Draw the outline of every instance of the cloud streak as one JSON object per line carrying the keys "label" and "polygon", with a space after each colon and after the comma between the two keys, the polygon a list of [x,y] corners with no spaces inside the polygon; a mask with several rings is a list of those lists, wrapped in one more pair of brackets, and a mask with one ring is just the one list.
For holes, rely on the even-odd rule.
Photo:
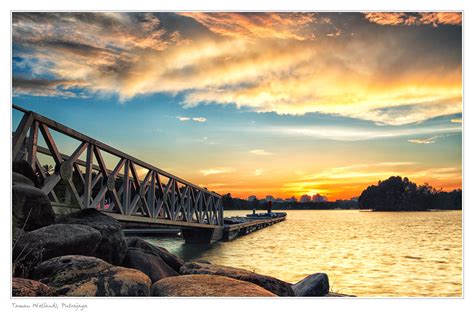
{"label": "cloud streak", "polygon": [[188,121],[192,121],[200,123],[206,122],[208,120],[204,117],[195,117],[191,118],[189,117],[179,116],[176,118],[180,121],[184,122]]}
{"label": "cloud streak", "polygon": [[[14,72],[13,95],[60,96],[69,97],[99,95],[117,95],[122,102],[138,96],[157,93],[182,94],[184,107],[190,107],[211,103],[246,108],[259,112],[273,111],[282,114],[300,115],[310,112],[346,116],[387,124],[398,125],[424,121],[431,118],[460,112],[462,99],[461,64],[461,35],[457,17],[450,13],[419,13],[413,23],[406,23],[413,29],[411,33],[395,30],[387,31],[383,25],[385,21],[408,18],[377,14],[282,13],[13,13]],[[449,31],[439,28],[417,29],[419,25],[450,25]]]}
{"label": "cloud streak", "polygon": [[262,149],[255,149],[250,151],[248,151],[252,154],[260,156],[267,156],[273,154],[269,152]]}
{"label": "cloud streak", "polygon": [[203,176],[217,175],[224,174],[232,173],[236,171],[236,169],[227,167],[219,167],[217,168],[201,169],[200,172]]}
{"label": "cloud streak", "polygon": [[434,136],[434,137],[419,139],[409,139],[408,142],[418,144],[431,144],[435,143],[438,136]]}

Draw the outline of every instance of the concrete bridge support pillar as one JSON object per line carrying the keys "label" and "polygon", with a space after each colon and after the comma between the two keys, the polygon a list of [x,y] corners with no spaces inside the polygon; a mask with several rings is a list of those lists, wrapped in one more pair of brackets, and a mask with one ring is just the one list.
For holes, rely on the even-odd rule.
{"label": "concrete bridge support pillar", "polygon": [[223,230],[224,232],[223,226],[219,228],[182,228],[182,235],[186,243],[205,244],[209,244],[214,241],[220,241],[223,237]]}

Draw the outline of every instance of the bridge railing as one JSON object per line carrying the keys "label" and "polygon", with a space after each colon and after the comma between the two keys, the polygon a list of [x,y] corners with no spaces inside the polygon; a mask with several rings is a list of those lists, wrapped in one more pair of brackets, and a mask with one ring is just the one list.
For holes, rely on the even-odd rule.
{"label": "bridge railing", "polygon": [[[81,208],[96,208],[102,211],[123,216],[135,216],[149,218],[148,222],[167,220],[171,222],[218,226],[223,226],[223,205],[221,196],[193,184],[81,133],[41,115],[13,104],[13,109],[25,113],[13,134],[12,153],[13,160],[26,160],[44,182],[42,189],[49,197],[54,205]],[[70,156],[61,152],[50,131],[55,131],[81,142]],[[39,154],[50,156],[55,162],[50,174],[40,162]],[[110,154],[119,160],[113,168],[108,168],[102,154]],[[40,133],[47,147],[38,145],[38,140]],[[85,155],[85,160],[79,159]]]}

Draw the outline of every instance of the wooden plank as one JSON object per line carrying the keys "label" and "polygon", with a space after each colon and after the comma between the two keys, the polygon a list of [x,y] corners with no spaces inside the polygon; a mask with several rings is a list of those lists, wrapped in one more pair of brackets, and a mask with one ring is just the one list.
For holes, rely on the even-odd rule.
{"label": "wooden plank", "polygon": [[44,185],[41,189],[45,194],[49,194],[60,181],[61,179],[59,173],[54,173],[54,174],[48,177]]}
{"label": "wooden plank", "polygon": [[78,164],[76,163],[74,163],[74,169],[78,175],[81,180],[81,182],[82,182],[84,186],[85,184],[85,179],[83,174]]}
{"label": "wooden plank", "polygon": [[93,162],[93,152],[94,148],[93,146],[89,144],[87,148],[86,160],[85,165],[86,169],[85,176],[84,190],[83,199],[83,206],[87,208],[90,204],[92,195],[92,176],[93,166],[92,168]]}
{"label": "wooden plank", "polygon": [[96,146],[94,146],[94,154],[95,156],[101,172],[103,173],[105,179],[107,179],[109,172],[104,161],[100,152],[100,149]]}
{"label": "wooden plank", "polygon": [[53,158],[57,165],[61,164],[62,160],[61,154],[59,152],[52,136],[48,128],[45,124],[40,123],[39,127],[44,139]]}
{"label": "wooden plank", "polygon": [[16,161],[17,154],[19,153],[22,146],[29,130],[34,120],[34,117],[32,113],[26,113],[22,118],[13,136],[12,141],[12,159]]}
{"label": "wooden plank", "polygon": [[123,192],[123,197],[122,202],[124,213],[124,214],[128,215],[129,214],[130,194],[130,182],[129,178],[130,168],[130,161],[126,159],[124,171]]}
{"label": "wooden plank", "polygon": [[[38,172],[42,178],[44,182],[44,179],[45,181],[47,177],[48,178],[45,173],[41,164],[37,157],[38,156],[35,156],[36,170],[37,168]],[[55,193],[54,190],[51,190],[50,193],[53,198],[53,202],[59,202],[59,199]]]}
{"label": "wooden plank", "polygon": [[95,197],[90,205],[91,208],[98,208],[96,207],[100,205],[102,209],[103,207],[103,200],[107,191],[107,186],[105,185],[103,185],[100,190]]}
{"label": "wooden plank", "polygon": [[83,202],[77,191],[76,187],[75,187],[73,182],[72,181],[72,177],[65,181],[67,181],[67,186],[69,191],[72,195],[79,206],[80,208],[84,208],[83,206]]}
{"label": "wooden plank", "polygon": [[152,175],[150,179],[150,187],[148,191],[148,197],[147,195],[148,203],[148,207],[150,210],[152,219],[153,218],[155,218],[155,213],[156,193],[156,172],[152,171]]}
{"label": "wooden plank", "polygon": [[[67,161],[71,167],[73,167],[75,162],[89,145],[87,142],[81,142],[81,143],[71,155],[68,159],[67,157]],[[61,154],[60,156],[61,160],[63,159]]]}
{"label": "wooden plank", "polygon": [[28,163],[32,168],[34,172],[36,168],[36,159],[38,135],[38,126],[39,126],[37,121],[33,121],[32,125],[31,125],[29,137],[28,142],[28,149],[27,154],[28,156],[27,161]]}

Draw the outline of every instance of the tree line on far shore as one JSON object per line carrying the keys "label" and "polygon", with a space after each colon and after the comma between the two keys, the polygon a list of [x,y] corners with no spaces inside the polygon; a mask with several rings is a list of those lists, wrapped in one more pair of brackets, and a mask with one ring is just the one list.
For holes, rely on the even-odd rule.
{"label": "tree line on far shore", "polygon": [[363,191],[358,200],[360,209],[371,209],[377,211],[420,211],[432,209],[447,210],[458,210],[462,209],[462,190],[458,189],[447,192],[436,189],[426,183],[418,186],[416,183],[412,182],[406,177],[402,179],[400,176],[393,176],[383,181],[379,181],[377,186],[373,185],[368,187]]}
{"label": "tree line on far shore", "polygon": [[[354,200],[339,200],[332,202],[298,202],[294,201],[272,202],[272,210],[294,210],[317,209],[358,209],[358,202]],[[268,202],[264,199],[247,200],[238,198],[233,198],[231,194],[229,193],[223,195],[223,206],[225,210],[268,210]]]}

